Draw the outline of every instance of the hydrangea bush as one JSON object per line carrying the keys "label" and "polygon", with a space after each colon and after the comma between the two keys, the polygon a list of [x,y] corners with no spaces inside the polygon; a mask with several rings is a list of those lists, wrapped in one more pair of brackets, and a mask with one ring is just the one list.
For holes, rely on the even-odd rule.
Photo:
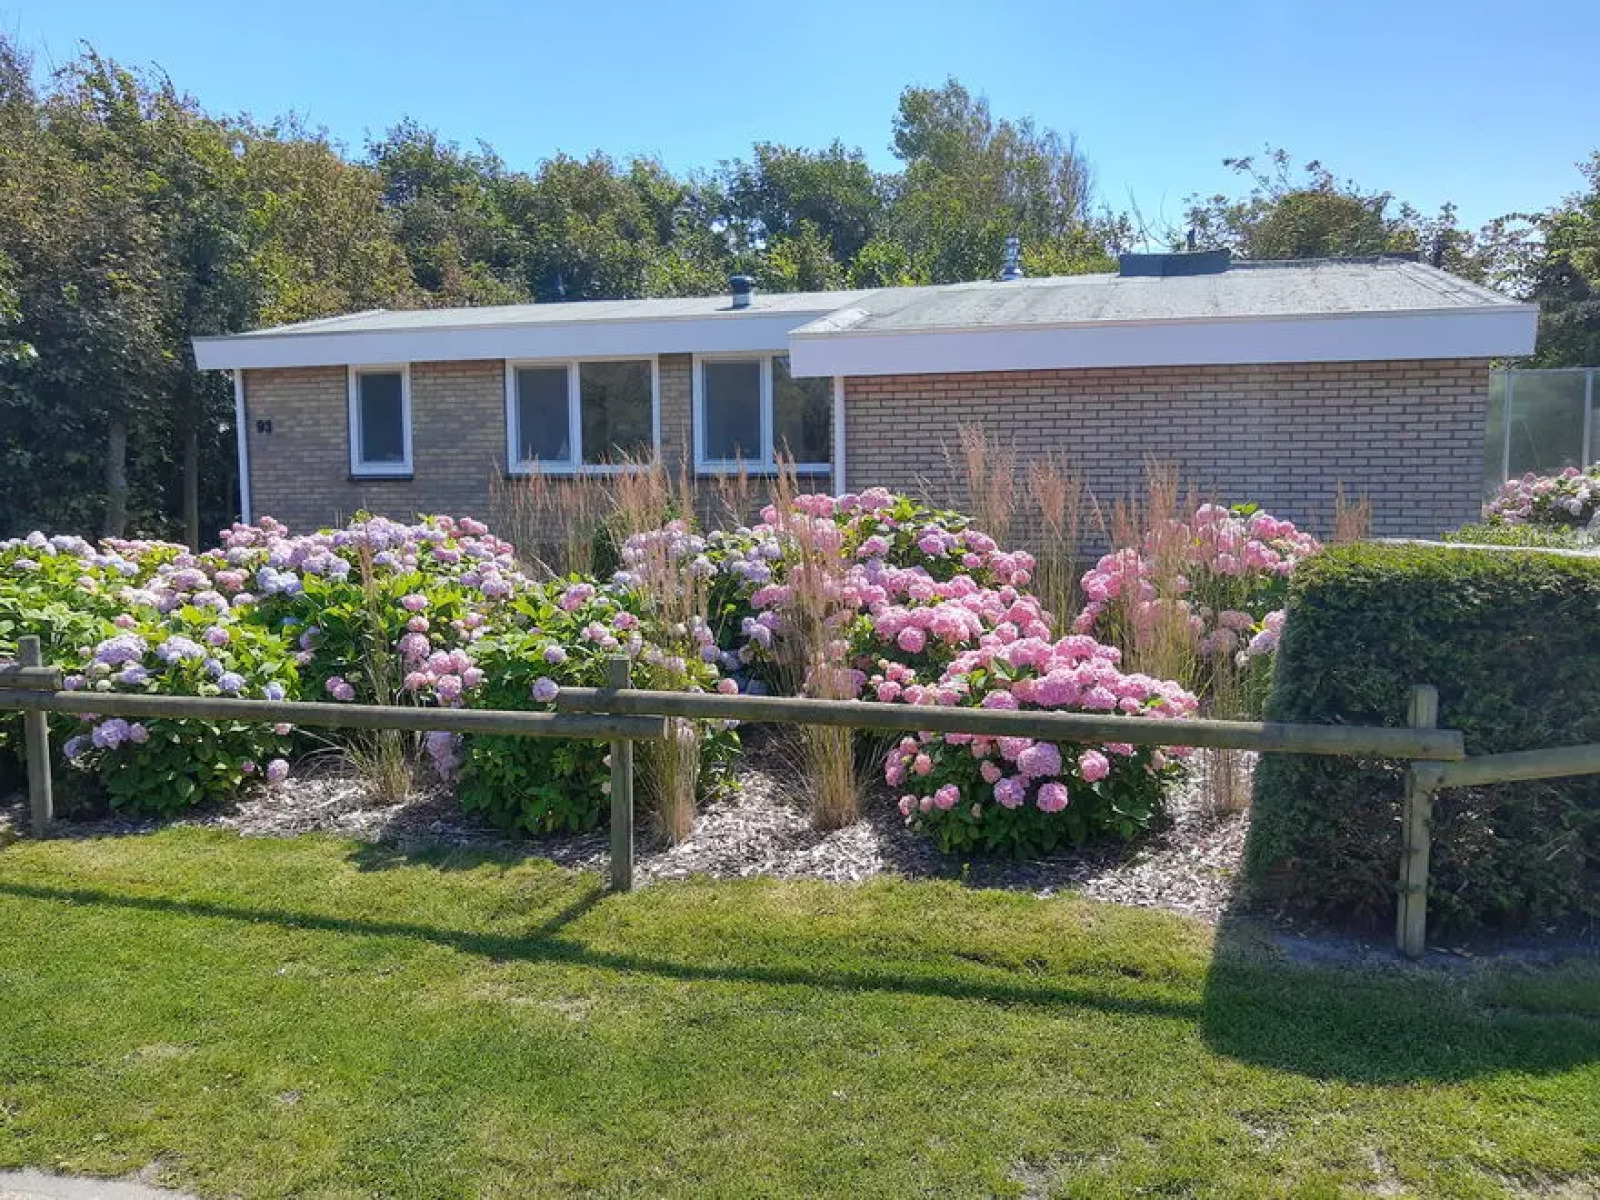
{"label": "hydrangea bush", "polygon": [[1293,524],[1247,504],[1229,508],[1205,503],[1186,521],[1173,520],[1147,532],[1142,545],[1122,547],[1102,557],[1081,581],[1086,603],[1072,624],[1075,632],[1118,642],[1136,659],[1149,661],[1174,642],[1191,658],[1192,684],[1202,690],[1214,689],[1220,680],[1240,682],[1247,706],[1262,698],[1270,675],[1270,661],[1282,633],[1288,580],[1299,561],[1321,549],[1321,542]]}
{"label": "hydrangea bush", "polygon": [[[295,536],[271,519],[226,530],[220,548],[197,555],[168,543],[32,538],[0,544],[0,640],[36,629],[74,688],[542,710],[562,687],[603,684],[607,658],[621,651],[633,660],[633,684],[710,691],[815,686],[818,662],[829,672],[825,693],[884,703],[1120,714],[1130,719],[1180,719],[1195,713],[1196,698],[1176,683],[1125,670],[1119,652],[1081,631],[1069,634],[1029,590],[1035,563],[1028,554],[1003,549],[966,519],[878,489],[842,496],[800,495],[753,526],[701,535],[681,520],[626,540],[614,579],[536,582],[519,570],[510,547],[474,520],[432,517],[410,525],[362,516],[345,528]],[[907,818],[949,849],[1035,853],[1102,834],[1129,835],[1149,825],[1181,756],[1121,744],[1069,746],[927,734],[902,739],[882,766]],[[282,781],[296,732],[239,723],[137,723],[87,717],[68,744],[74,764],[96,772],[116,805],[165,811],[231,791],[253,776]],[[431,768],[454,785],[463,805],[510,829],[533,833],[592,828],[603,813],[610,771],[604,743],[431,734],[424,741]],[[1264,514],[1201,512],[1189,532],[1221,576],[1277,579],[1309,540]],[[705,597],[707,619],[661,602],[662,567]],[[715,729],[698,741],[712,781],[737,749],[731,730]],[[1274,630],[1259,587],[1239,603],[1253,638]],[[814,606],[825,600],[822,644],[797,654],[797,640],[818,638]]]}
{"label": "hydrangea bush", "polygon": [[[843,615],[828,654],[849,680],[849,695],[881,703],[1114,713],[1136,718],[1182,718],[1196,712],[1196,698],[1177,684],[1121,671],[1119,651],[1081,635],[1058,638],[1055,618],[1027,590],[1035,564],[1029,554],[1005,551],[965,519],[877,489],[838,497],[796,496],[788,513],[766,508],[758,525],[709,536],[684,549],[685,560],[712,574],[721,664],[758,688],[779,683],[786,642],[797,634],[796,539],[836,546],[837,574],[825,582]],[[887,754],[882,770],[908,822],[927,831],[948,851],[989,850],[1036,854],[1098,835],[1132,835],[1153,822],[1178,757],[1125,744],[1073,746],[928,734],[903,739]]]}
{"label": "hydrangea bush", "polygon": [[[1173,761],[1187,754],[1181,749],[1160,750],[1123,743],[1070,747],[1018,737],[985,738],[966,734],[925,732],[903,738],[885,758],[885,777],[890,786],[901,790],[900,811],[912,822],[928,829],[945,851],[1003,850],[1015,853],[1049,852],[1064,842],[1078,843],[1106,832],[1128,837],[1148,827],[1159,811],[1162,792],[1175,773]],[[1174,683],[1120,671],[1120,652],[1079,634],[1052,641],[1003,629],[982,635],[978,646],[957,656],[932,690],[931,702],[1012,711],[1076,711],[1159,719],[1190,717],[1196,711],[1196,698]]]}
{"label": "hydrangea bush", "polygon": [[[67,687],[109,691],[421,705],[527,708],[547,703],[553,682],[597,682],[604,657],[621,649],[636,656],[639,671],[647,675],[659,653],[626,608],[626,591],[582,583],[553,592],[518,570],[510,546],[474,520],[437,517],[411,524],[361,517],[345,528],[297,536],[270,518],[224,531],[221,547],[198,555],[169,543],[46,538],[42,535],[0,543],[0,652],[10,651],[23,631],[41,635],[48,661],[65,669]],[[295,731],[241,722],[151,721],[87,718],[56,720],[69,762],[99,778],[114,806],[164,812],[230,793],[252,776],[276,783],[287,777]],[[525,785],[558,758],[574,763],[594,744],[514,739],[524,769],[491,804],[484,754],[442,733],[424,739],[431,766],[447,780],[464,767],[463,798],[508,826],[530,830],[592,826],[599,812],[600,775],[568,769],[535,795]],[[588,671],[529,678],[505,654],[518,637],[559,645]],[[716,664],[697,661],[694,670],[716,686]]]}
{"label": "hydrangea bush", "polygon": [[1600,462],[1583,470],[1570,466],[1556,476],[1540,476],[1530,473],[1502,484],[1495,497],[1486,508],[1485,515],[1490,524],[1509,525],[1557,526],[1582,529],[1600,539]]}
{"label": "hydrangea bush", "polygon": [[[475,642],[472,658],[483,680],[471,690],[474,706],[497,709],[549,710],[561,686],[604,687],[608,660],[621,650],[635,660],[633,683],[647,688],[667,677],[692,690],[732,689],[712,661],[671,657],[645,638],[639,594],[615,585],[566,582],[523,591],[510,602],[508,618]],[[599,822],[610,787],[609,744],[591,740],[542,739],[483,735],[454,740],[439,734],[432,744],[445,771],[456,771],[460,803],[508,829],[531,833],[591,829]],[[729,764],[739,744],[730,729],[716,729],[701,744],[707,783],[713,783]]]}

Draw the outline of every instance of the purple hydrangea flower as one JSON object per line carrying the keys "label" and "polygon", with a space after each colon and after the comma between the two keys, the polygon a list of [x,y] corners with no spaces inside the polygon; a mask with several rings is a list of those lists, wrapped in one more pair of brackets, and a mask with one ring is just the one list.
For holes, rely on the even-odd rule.
{"label": "purple hydrangea flower", "polygon": [[148,650],[147,644],[142,638],[132,634],[121,634],[101,642],[95,649],[94,655],[95,661],[111,666],[140,662]]}
{"label": "purple hydrangea flower", "polygon": [[93,728],[91,736],[92,744],[98,749],[113,750],[129,738],[130,730],[129,722],[121,718],[110,718]]}
{"label": "purple hydrangea flower", "polygon": [[172,665],[182,661],[200,660],[206,658],[205,651],[201,646],[190,639],[179,635],[175,635],[165,640],[156,650],[156,655],[165,663]]}

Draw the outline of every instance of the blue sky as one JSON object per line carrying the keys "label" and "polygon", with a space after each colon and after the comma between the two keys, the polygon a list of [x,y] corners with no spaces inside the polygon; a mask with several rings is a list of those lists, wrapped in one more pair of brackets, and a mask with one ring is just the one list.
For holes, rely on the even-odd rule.
{"label": "blue sky", "polygon": [[1238,189],[1220,159],[1277,145],[1428,209],[1453,198],[1470,225],[1509,210],[1548,206],[1580,185],[1575,163],[1600,145],[1600,3],[1557,0],[1526,10],[1481,0],[1456,0],[1063,3],[809,0],[784,6],[653,0],[475,3],[272,0],[271,4],[183,0],[0,0],[0,25],[47,65],[71,58],[80,39],[129,64],[157,64],[214,112],[299,113],[355,150],[406,113],[459,141],[488,140],[514,168],[529,168],[556,151],[654,154],[679,171],[746,154],[756,139],[811,146],[840,138],[888,169],[890,122],[900,88],[957,77],[1003,116],[1025,116],[1078,136],[1095,167],[1101,199],[1121,209],[1133,198],[1151,219],[1177,220],[1186,193]]}

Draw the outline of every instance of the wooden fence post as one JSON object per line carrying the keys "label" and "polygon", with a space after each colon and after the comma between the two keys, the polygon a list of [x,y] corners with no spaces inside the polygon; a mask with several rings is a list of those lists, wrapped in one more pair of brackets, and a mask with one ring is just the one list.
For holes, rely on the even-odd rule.
{"label": "wooden fence post", "polygon": [[[634,847],[634,748],[632,740],[618,737],[611,742],[611,843],[610,880],[612,891],[631,892],[633,885]],[[626,690],[630,685],[630,659],[620,654],[607,660],[608,687],[617,690]]]}
{"label": "wooden fence post", "polygon": [[[1402,846],[1397,913],[1396,944],[1401,954],[1410,959],[1419,959],[1426,950],[1426,919],[1433,794],[1438,786],[1437,768],[1413,761],[1407,769],[1402,812]],[[1415,685],[1409,693],[1408,723],[1412,728],[1431,729],[1438,725],[1438,691],[1432,685]]]}
{"label": "wooden fence post", "polygon": [[[53,820],[53,797],[50,748],[47,713],[42,710],[31,710],[24,713],[25,746],[30,803],[31,831],[35,838],[47,836]],[[25,667],[43,667],[40,638],[28,634],[18,639],[18,662]]]}

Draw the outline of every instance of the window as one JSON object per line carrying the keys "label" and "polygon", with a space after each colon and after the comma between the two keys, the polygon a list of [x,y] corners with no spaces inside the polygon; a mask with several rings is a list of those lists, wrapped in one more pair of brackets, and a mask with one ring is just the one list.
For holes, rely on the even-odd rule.
{"label": "window", "polygon": [[824,472],[830,469],[832,454],[831,381],[822,378],[806,379],[792,377],[786,354],[754,357],[705,358],[697,361],[695,382],[696,402],[695,440],[697,469],[710,472],[746,468],[772,471],[780,454],[789,457],[801,471]]}
{"label": "window", "polygon": [[412,471],[412,439],[408,369],[403,366],[350,368],[349,382],[350,470],[354,475],[409,475]]}
{"label": "window", "polygon": [[652,457],[656,442],[656,379],[653,359],[607,359],[551,363],[507,363],[507,403],[509,470],[567,472],[616,469],[626,460]]}

